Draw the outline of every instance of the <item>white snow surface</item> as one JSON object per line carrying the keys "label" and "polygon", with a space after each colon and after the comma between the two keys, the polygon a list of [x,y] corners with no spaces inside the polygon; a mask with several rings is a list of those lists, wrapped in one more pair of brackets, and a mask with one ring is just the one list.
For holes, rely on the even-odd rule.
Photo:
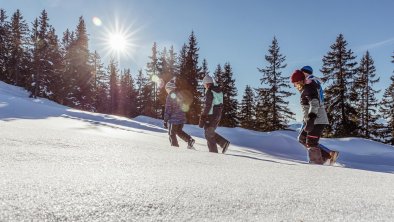
{"label": "white snow surface", "polygon": [[174,148],[169,145],[167,131],[161,127],[162,121],[141,116],[134,119],[75,110],[44,99],[33,99],[22,89],[0,82],[0,221],[215,221],[393,221],[394,215],[394,148],[390,146],[359,138],[322,139],[322,144],[341,152],[336,166],[311,165],[306,163],[306,151],[297,141],[297,131],[258,132],[237,128],[219,128],[218,132],[231,141],[229,151],[225,155],[208,153],[202,129],[187,124],[184,129],[196,139],[196,151],[186,149],[186,142],[180,141],[181,148]]}

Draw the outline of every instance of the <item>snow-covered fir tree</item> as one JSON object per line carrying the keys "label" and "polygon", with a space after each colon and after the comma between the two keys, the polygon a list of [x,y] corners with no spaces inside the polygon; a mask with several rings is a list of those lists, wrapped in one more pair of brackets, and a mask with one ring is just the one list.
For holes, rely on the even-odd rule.
{"label": "snow-covered fir tree", "polygon": [[255,97],[253,89],[248,85],[247,85],[241,102],[239,106],[239,115],[238,113],[240,125],[242,128],[251,129],[255,129],[255,123],[256,119],[255,114]]}
{"label": "snow-covered fir tree", "polygon": [[[288,107],[289,102],[285,100],[285,99],[294,94],[286,90],[290,87],[288,77],[283,77],[281,70],[286,67],[285,58],[280,52],[280,47],[275,36],[268,50],[268,55],[265,56],[265,60],[269,63],[265,68],[257,68],[262,74],[262,78],[260,79],[262,86],[259,90],[259,94],[260,98],[258,100],[259,106],[259,110],[257,113],[258,117],[257,118],[261,124],[267,124],[259,130],[272,131],[286,128],[289,120],[294,118],[294,114]],[[268,106],[266,107],[261,107],[262,106]]]}
{"label": "snow-covered fir tree", "polygon": [[353,89],[356,93],[355,107],[357,107],[358,123],[360,132],[358,133],[365,138],[376,138],[376,134],[378,127],[377,121],[378,119],[378,115],[377,111],[378,105],[378,101],[375,95],[380,92],[380,90],[376,90],[372,87],[375,83],[379,82],[379,78],[376,77],[376,69],[374,65],[374,62],[368,51],[367,51],[360,61],[360,64],[357,70],[355,82],[353,85]]}
{"label": "snow-covered fir tree", "polygon": [[351,88],[353,84],[353,78],[356,72],[356,68],[357,62],[354,61],[356,57],[354,56],[352,51],[347,49],[347,43],[342,34],[340,34],[336,39],[335,43],[330,46],[331,50],[323,58],[323,66],[321,70],[324,76],[322,80],[326,82],[325,93],[325,103],[330,124],[328,135],[339,137],[352,136],[357,135],[357,113],[355,108],[352,104],[351,99],[352,97]]}

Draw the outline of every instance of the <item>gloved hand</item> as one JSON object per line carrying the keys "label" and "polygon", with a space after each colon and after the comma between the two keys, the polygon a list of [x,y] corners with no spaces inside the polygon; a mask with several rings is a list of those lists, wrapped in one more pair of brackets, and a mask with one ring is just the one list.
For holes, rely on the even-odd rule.
{"label": "gloved hand", "polygon": [[202,128],[203,128],[206,122],[207,116],[203,115],[201,117],[200,115],[199,123],[199,127]]}
{"label": "gloved hand", "polygon": [[168,125],[167,121],[164,121],[163,123],[163,127],[166,129],[168,129]]}
{"label": "gloved hand", "polygon": [[308,121],[307,119],[306,124],[304,130],[304,131],[309,132],[311,132],[314,128],[314,123],[317,117],[318,116],[314,113],[309,113],[308,116]]}

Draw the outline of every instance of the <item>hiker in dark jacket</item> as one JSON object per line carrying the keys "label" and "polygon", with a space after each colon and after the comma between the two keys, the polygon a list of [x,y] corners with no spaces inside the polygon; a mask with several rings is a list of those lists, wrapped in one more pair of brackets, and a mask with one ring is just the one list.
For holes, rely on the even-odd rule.
{"label": "hiker in dark jacket", "polygon": [[319,84],[315,81],[311,81],[306,84],[306,79],[304,74],[301,70],[296,70],[291,76],[291,81],[297,89],[301,94],[301,104],[303,112],[303,120],[304,122],[302,131],[299,137],[299,142],[303,144],[308,150],[308,152],[310,163],[317,164],[323,164],[326,160],[331,159],[335,162],[338,152],[333,151],[332,154],[324,152],[319,145],[319,140],[324,130],[325,126],[329,124],[326,111],[325,110],[324,103],[320,101],[320,97],[319,93],[321,88]]}
{"label": "hiker in dark jacket", "polygon": [[218,153],[217,144],[223,149],[222,153],[226,152],[229,146],[230,142],[215,132],[216,129],[220,121],[223,108],[223,93],[220,87],[215,84],[212,78],[208,75],[206,75],[203,80],[204,87],[206,88],[205,99],[204,107],[200,117],[199,126],[200,128],[204,128],[205,132],[205,137],[207,140],[207,144],[210,152]]}
{"label": "hiker in dark jacket", "polygon": [[165,88],[168,94],[166,101],[164,116],[164,128],[168,129],[169,139],[172,146],[179,147],[177,136],[178,136],[183,140],[188,143],[187,148],[194,149],[193,145],[194,145],[195,141],[192,137],[183,131],[183,127],[186,120],[186,116],[184,111],[182,110],[183,100],[180,94],[176,89],[175,80],[173,79],[166,84]]}

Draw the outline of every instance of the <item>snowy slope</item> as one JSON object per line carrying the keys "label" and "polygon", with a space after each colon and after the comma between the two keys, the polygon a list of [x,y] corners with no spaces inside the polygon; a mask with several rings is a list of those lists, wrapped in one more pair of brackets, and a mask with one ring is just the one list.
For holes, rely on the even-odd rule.
{"label": "snowy slope", "polygon": [[217,130],[233,143],[227,155],[218,155],[207,152],[202,130],[195,126],[186,126],[185,130],[197,138],[197,151],[170,147],[166,131],[161,126],[161,121],[145,117],[138,117],[133,120],[110,115],[97,114],[70,109],[43,99],[30,99],[25,91],[0,82],[0,221],[41,220],[85,220],[172,221],[363,221],[391,221],[394,216],[394,192],[392,188],[394,167],[394,151],[392,147],[366,140],[353,138],[341,139],[324,139],[323,144],[341,151],[339,165],[334,167],[305,164],[306,156],[305,150],[297,143],[295,131],[285,131],[263,133],[240,129],[221,128]]}

